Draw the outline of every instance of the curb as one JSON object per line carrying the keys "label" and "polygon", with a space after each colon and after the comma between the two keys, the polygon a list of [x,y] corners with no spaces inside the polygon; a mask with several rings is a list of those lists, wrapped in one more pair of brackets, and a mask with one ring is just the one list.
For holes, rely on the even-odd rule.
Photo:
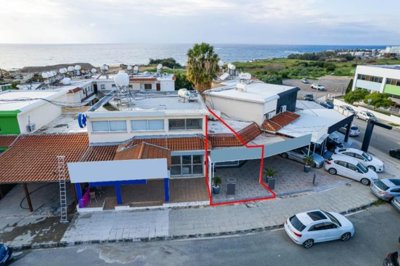
{"label": "curb", "polygon": [[[229,231],[214,233],[196,234],[182,235],[166,236],[158,237],[136,238],[126,238],[118,239],[102,240],[80,241],[69,242],[63,241],[52,243],[43,243],[25,244],[17,246],[9,245],[11,247],[16,251],[20,251],[32,249],[44,249],[66,247],[88,244],[95,244],[118,243],[141,242],[161,241],[170,240],[186,239],[205,238],[224,236],[244,234],[248,234],[258,232],[263,232],[271,230],[283,228],[283,223],[281,224],[268,226],[249,229],[243,230]],[[341,212],[344,215],[354,213],[368,208],[376,204],[379,200],[378,199],[370,203]]]}

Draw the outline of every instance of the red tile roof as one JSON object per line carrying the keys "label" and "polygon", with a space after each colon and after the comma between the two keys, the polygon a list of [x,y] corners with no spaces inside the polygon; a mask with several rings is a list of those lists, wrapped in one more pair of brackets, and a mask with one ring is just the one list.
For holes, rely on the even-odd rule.
{"label": "red tile roof", "polygon": [[0,163],[1,167],[0,176],[0,183],[12,183],[35,182],[51,182],[58,181],[57,170],[57,156],[64,155],[66,162],[74,162],[79,161],[84,154],[88,147],[88,138],[86,133],[78,134],[65,134],[43,135],[20,135],[9,149],[0,155]]}
{"label": "red tile roof", "polygon": [[17,135],[0,135],[0,147],[9,147],[12,143],[17,137]]}
{"label": "red tile roof", "polygon": [[83,156],[80,161],[106,161],[113,160],[117,150],[118,146],[112,145],[114,146],[93,146],[89,147]]}
{"label": "red tile roof", "polygon": [[272,118],[264,121],[261,127],[264,131],[271,132],[275,133],[276,132],[285,126],[291,123],[301,116],[297,114],[292,112],[286,111],[287,112],[280,113]]}
{"label": "red tile roof", "polygon": [[205,145],[205,141],[203,137],[173,137],[171,138],[156,138],[152,139],[140,138],[135,138],[129,142],[129,144],[125,146],[131,146],[145,142],[162,147],[167,148],[172,151],[195,150],[204,150]]}
{"label": "red tile roof", "polygon": [[[224,147],[237,146],[241,146],[244,144],[232,133],[224,133],[220,134],[216,133],[217,134],[211,134],[209,135],[209,139],[212,144],[213,147]],[[256,123],[253,123],[238,132],[244,142],[247,143],[249,142],[261,134],[262,132]]]}
{"label": "red tile roof", "polygon": [[67,92],[71,94],[84,90],[83,89],[79,87],[75,87],[77,88],[71,89]]}
{"label": "red tile roof", "polygon": [[119,147],[115,155],[114,160],[120,160],[141,159],[166,158],[169,166],[170,166],[171,162],[171,152],[169,149],[155,145],[146,142],[142,142],[131,147],[127,147],[123,145]]}

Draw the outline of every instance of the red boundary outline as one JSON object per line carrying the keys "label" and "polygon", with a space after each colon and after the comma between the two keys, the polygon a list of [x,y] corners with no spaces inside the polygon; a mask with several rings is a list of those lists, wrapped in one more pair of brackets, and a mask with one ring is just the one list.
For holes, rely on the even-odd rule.
{"label": "red boundary outline", "polygon": [[205,164],[206,168],[205,181],[208,193],[210,206],[217,206],[233,204],[251,202],[273,199],[276,198],[276,193],[271,189],[270,189],[268,185],[264,183],[263,179],[264,155],[264,149],[265,149],[264,145],[248,145],[236,131],[230,126],[220,117],[214,112],[208,107],[209,112],[215,117],[234,134],[239,141],[247,148],[260,148],[261,150],[260,166],[259,175],[259,184],[272,194],[271,196],[259,198],[252,198],[248,199],[231,201],[214,203],[212,198],[212,194],[210,190],[209,183],[209,172],[208,149],[209,145],[208,141],[208,115],[205,116],[206,123],[205,128],[206,132],[205,143]]}

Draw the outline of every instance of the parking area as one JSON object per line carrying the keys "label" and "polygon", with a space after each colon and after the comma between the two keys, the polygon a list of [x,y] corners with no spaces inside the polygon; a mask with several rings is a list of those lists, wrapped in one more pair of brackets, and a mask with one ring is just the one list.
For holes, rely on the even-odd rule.
{"label": "parking area", "polygon": [[[306,173],[303,170],[303,164],[277,156],[264,159],[264,168],[273,168],[276,172],[276,181],[274,190],[279,198],[299,193],[327,190],[351,182],[351,180],[335,175],[331,175],[322,168],[318,169],[313,168],[310,172]],[[222,181],[221,190],[220,194],[213,195],[213,201],[218,202],[237,200],[241,200],[255,198],[260,198],[270,196],[270,193],[258,183],[260,162],[259,160],[250,160],[240,167],[230,168],[222,168],[216,169],[215,176],[221,177]],[[235,195],[227,195],[227,184],[231,182],[236,183]],[[315,176],[315,183],[313,184],[314,174]]]}
{"label": "parking area", "polygon": [[[283,85],[295,86],[301,89],[298,93],[298,99],[303,99],[304,95],[310,93],[314,95],[314,99],[318,99],[318,98],[330,96],[331,97],[345,94],[345,92],[352,78],[348,77],[324,76],[317,80],[308,79],[309,83],[307,84],[303,83],[300,79],[287,79],[283,80]],[[316,83],[323,85],[326,90],[324,91],[318,91],[314,89],[311,89],[311,84]]]}

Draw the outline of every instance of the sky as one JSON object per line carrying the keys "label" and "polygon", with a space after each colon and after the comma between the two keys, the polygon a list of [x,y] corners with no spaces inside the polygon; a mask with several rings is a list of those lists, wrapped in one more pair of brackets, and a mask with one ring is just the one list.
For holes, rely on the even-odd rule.
{"label": "sky", "polygon": [[400,44],[400,17],[398,13],[400,6],[400,0],[236,0],[68,0],[0,0],[0,43],[192,43],[196,42],[258,44],[322,44],[391,45]]}

